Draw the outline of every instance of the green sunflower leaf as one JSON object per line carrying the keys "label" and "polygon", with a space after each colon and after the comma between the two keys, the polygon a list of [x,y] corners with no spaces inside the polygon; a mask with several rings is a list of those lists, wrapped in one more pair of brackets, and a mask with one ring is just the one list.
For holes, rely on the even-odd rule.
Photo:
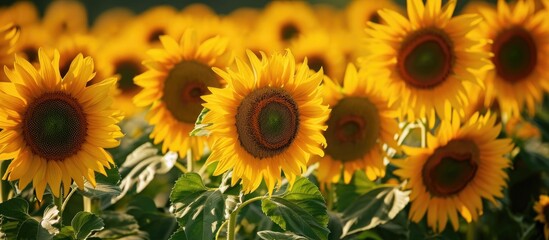
{"label": "green sunflower leaf", "polygon": [[196,121],[194,129],[190,132],[190,136],[207,136],[210,134],[209,130],[206,130],[205,127],[209,126],[212,124],[203,124],[202,122],[204,117],[210,110],[206,108],[203,108]]}
{"label": "green sunflower leaf", "polygon": [[100,214],[100,216],[104,223],[105,227],[103,230],[95,234],[94,236],[104,239],[118,239],[127,237],[131,237],[133,239],[148,239],[147,234],[144,232],[140,231],[138,223],[136,219],[131,215],[123,213],[112,211],[105,211],[104,213]]}
{"label": "green sunflower leaf", "polygon": [[104,227],[104,223],[102,219],[95,215],[91,213],[87,212],[79,212],[73,217],[71,224],[74,230],[74,235],[76,239],[85,239],[89,237],[93,232],[97,231],[101,231]]}
{"label": "green sunflower leaf", "polygon": [[295,181],[293,188],[281,195],[275,195],[270,198],[266,198],[262,199],[262,210],[269,218],[283,229],[311,239],[318,239],[327,240],[329,232],[327,226],[329,218],[324,200],[318,188],[306,178],[300,178]]}
{"label": "green sunflower leaf", "polygon": [[5,218],[12,220],[13,220],[23,221],[31,217],[28,213],[29,209],[29,205],[27,201],[21,198],[12,198],[0,204],[0,215]]}
{"label": "green sunflower leaf", "polygon": [[92,186],[92,184],[86,181],[84,185],[84,190],[77,189],[82,195],[91,198],[100,199],[102,210],[111,205],[110,201],[113,196],[117,196],[121,193],[121,189],[118,185],[120,181],[120,177],[119,168],[115,165],[111,165],[111,169],[105,169],[107,176],[97,172],[95,173],[96,183],[97,183],[95,187]]}
{"label": "green sunflower leaf", "polygon": [[290,232],[286,232],[284,233],[271,231],[265,230],[266,231],[262,231],[258,232],[258,234],[261,239],[270,240],[307,240],[307,238],[295,234]]}
{"label": "green sunflower leaf", "polygon": [[183,228],[181,228],[177,230],[174,234],[170,236],[169,240],[187,240],[187,237]]}
{"label": "green sunflower leaf", "polygon": [[171,234],[177,229],[177,222],[175,218],[172,214],[157,209],[155,202],[151,198],[144,196],[138,196],[132,199],[127,209],[127,213],[133,216],[137,220],[140,230],[146,232],[150,239],[168,239]]}
{"label": "green sunflower leaf", "polygon": [[172,204],[175,209],[174,213],[181,227],[184,227],[187,239],[213,239],[217,230],[221,225],[224,220],[225,202],[225,198],[220,190],[214,190],[206,188],[199,174],[193,173],[188,173],[181,176],[176,182],[172,190],[170,197]]}
{"label": "green sunflower leaf", "polygon": [[344,224],[342,237],[370,229],[387,222],[395,217],[409,202],[409,191],[402,191],[397,187],[379,187],[367,192],[359,197],[349,206],[345,210],[342,214],[342,219]]}

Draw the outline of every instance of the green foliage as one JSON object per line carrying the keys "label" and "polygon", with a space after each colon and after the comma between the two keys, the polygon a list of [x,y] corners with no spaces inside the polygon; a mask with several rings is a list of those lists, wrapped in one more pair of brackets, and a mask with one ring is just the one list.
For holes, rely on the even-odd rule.
{"label": "green foliage", "polygon": [[264,231],[258,232],[259,237],[261,237],[261,239],[270,240],[307,240],[307,238],[300,236],[290,232],[285,232],[285,233],[270,231],[266,230]]}
{"label": "green foliage", "polygon": [[369,191],[358,198],[348,207],[342,212],[342,219],[344,223],[343,232],[343,236],[346,236],[370,229],[387,222],[392,219],[406,206],[409,201],[409,192],[404,192],[399,189],[399,187],[379,187]]}
{"label": "green foliage", "polygon": [[277,224],[283,229],[311,239],[320,239],[324,240],[328,238],[329,231],[327,227],[328,221],[327,209],[323,198],[317,187],[305,178],[298,178],[291,189],[281,195],[275,195],[269,198],[262,199],[262,209],[265,215],[269,216],[271,220]]}
{"label": "green foliage", "polygon": [[168,213],[162,212],[157,209],[155,204],[153,200],[147,197],[140,196],[135,198],[131,202],[127,207],[127,213],[132,216],[136,219],[140,230],[146,232],[150,239],[168,239],[170,235],[174,232],[177,226],[177,222],[173,215]]}
{"label": "green foliage", "polygon": [[71,225],[74,231],[74,237],[79,240],[88,238],[94,231],[101,231],[104,227],[104,223],[102,219],[95,215],[91,213],[87,212],[78,212],[72,220]]}
{"label": "green foliage", "polygon": [[206,127],[211,125],[211,123],[207,124],[203,124],[202,122],[204,117],[210,110],[206,108],[203,108],[196,121],[194,129],[189,133],[191,137],[192,136],[207,136],[210,134],[209,130],[206,129]]}
{"label": "green foliage", "polygon": [[27,201],[21,198],[13,198],[0,204],[0,215],[2,218],[1,229],[8,239],[51,239],[52,235],[47,230],[43,228],[38,221],[29,215],[29,205]]}
{"label": "green foliage", "polygon": [[147,234],[139,230],[139,225],[136,219],[131,215],[123,213],[111,211],[106,211],[99,215],[100,218],[103,219],[104,225],[104,229],[93,235],[104,239],[117,239],[131,236],[134,239],[147,239]]}
{"label": "green foliage", "polygon": [[175,209],[175,215],[181,227],[184,227],[187,239],[213,239],[217,230],[221,225],[224,220],[225,202],[225,198],[220,190],[206,188],[199,174],[193,173],[188,173],[183,175],[176,182],[170,195],[170,199]]}
{"label": "green foliage", "polygon": [[88,182],[86,182],[83,190],[77,189],[83,196],[91,198],[102,199],[102,206],[105,207],[109,205],[110,197],[120,194],[121,191],[118,185],[120,181],[120,176],[118,167],[112,164],[110,169],[106,169],[107,176],[96,172],[95,175],[97,185],[94,187]]}

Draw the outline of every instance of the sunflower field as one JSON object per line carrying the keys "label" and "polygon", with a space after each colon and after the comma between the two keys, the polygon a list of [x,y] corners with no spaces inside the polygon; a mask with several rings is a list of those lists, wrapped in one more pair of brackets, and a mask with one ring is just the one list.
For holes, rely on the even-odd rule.
{"label": "sunflower field", "polygon": [[549,21],[549,0],[417,0],[218,1],[144,5],[142,1],[97,10],[102,1],[59,0],[55,1],[7,1],[0,6],[0,239],[169,239],[174,240],[229,239],[303,240],[362,239],[549,239]]}

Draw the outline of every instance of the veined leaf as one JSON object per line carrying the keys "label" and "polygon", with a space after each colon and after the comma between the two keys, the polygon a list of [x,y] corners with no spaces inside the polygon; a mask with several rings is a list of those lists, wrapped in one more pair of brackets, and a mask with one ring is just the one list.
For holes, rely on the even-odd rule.
{"label": "veined leaf", "polygon": [[21,198],[12,198],[0,204],[0,215],[4,217],[5,218],[13,220],[23,221],[31,217],[28,215],[29,206],[28,202],[25,200]]}
{"label": "veined leaf", "polygon": [[192,136],[208,136],[210,133],[210,131],[204,128],[208,126],[212,124],[203,124],[202,122],[205,115],[205,114],[209,112],[210,110],[206,108],[203,108],[201,112],[197,118],[194,129],[189,133],[191,137]]}
{"label": "veined leaf", "polygon": [[409,191],[402,191],[397,187],[380,187],[370,191],[356,199],[343,213],[342,216],[344,224],[342,237],[373,228],[379,225],[387,222],[392,219],[406,206],[409,201]]}
{"label": "veined leaf", "polygon": [[300,178],[295,181],[293,188],[281,195],[276,195],[262,200],[262,210],[271,220],[277,224],[284,230],[288,231],[313,239],[320,239],[324,240],[328,238],[329,231],[327,227],[329,218],[324,200],[318,188],[306,178]]}
{"label": "veined leaf", "polygon": [[180,224],[184,228],[187,239],[213,239],[217,230],[224,220],[225,199],[220,190],[211,190],[205,187],[199,175],[195,173],[188,173],[181,176],[176,182],[170,196],[170,199],[175,209],[175,215]]}
{"label": "veined leaf", "polygon": [[104,224],[102,219],[95,215],[91,213],[87,212],[79,212],[73,217],[71,224],[74,230],[74,235],[76,239],[85,239],[89,237],[94,231],[99,231],[104,228]]}
{"label": "veined leaf", "polygon": [[174,152],[169,152],[163,156],[158,154],[159,150],[149,142],[147,142],[136,149],[130,154],[127,157],[120,169],[120,171],[124,177],[120,183],[121,193],[109,199],[111,204],[115,203],[126,195],[131,190],[135,189],[135,192],[139,193],[147,187],[154,178],[156,174],[162,174],[166,173],[173,168],[178,157],[178,154]]}
{"label": "veined leaf", "polygon": [[307,238],[295,234],[290,232],[287,232],[283,233],[265,230],[266,231],[262,231],[258,232],[259,237],[261,237],[261,239],[270,240],[307,240]]}

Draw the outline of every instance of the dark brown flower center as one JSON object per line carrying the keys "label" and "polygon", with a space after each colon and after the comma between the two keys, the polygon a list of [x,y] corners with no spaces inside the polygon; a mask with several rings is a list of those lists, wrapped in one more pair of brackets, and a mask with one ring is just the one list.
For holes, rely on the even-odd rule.
{"label": "dark brown flower center", "polygon": [[187,123],[194,124],[198,116],[203,108],[201,104],[204,102],[200,97],[211,92],[206,87],[213,87],[220,88],[221,84],[216,74],[212,71],[210,66],[194,61],[182,61],[173,67],[166,78],[164,84],[162,100],[174,118],[182,122]]}
{"label": "dark brown flower center", "polygon": [[32,46],[30,46],[23,48],[21,51],[28,62],[33,63],[38,62],[38,55],[37,51],[38,51],[36,47]]}
{"label": "dark brown flower center", "polygon": [[120,76],[120,78],[117,83],[118,83],[118,87],[123,93],[127,93],[134,92],[138,91],[140,87],[133,82],[134,77],[142,73],[141,65],[138,60],[130,59],[122,59],[114,64],[115,68],[115,72]]}
{"label": "dark brown flower center", "polygon": [[153,43],[161,41],[159,37],[166,34],[165,30],[161,28],[157,28],[157,29],[152,30],[149,35],[147,39],[148,43]]}
{"label": "dark brown flower center", "polygon": [[495,39],[492,48],[494,55],[492,59],[498,75],[507,82],[515,83],[528,77],[534,70],[537,64],[537,49],[536,44],[531,34],[521,27],[513,27],[499,33]]}
{"label": "dark brown flower center", "polygon": [[44,94],[29,104],[23,118],[23,134],[26,144],[32,149],[33,153],[47,159],[54,160],[63,160],[78,152],[85,141],[87,133],[87,123],[85,114],[79,102],[71,96],[62,92],[53,92]]}
{"label": "dark brown flower center", "polygon": [[416,31],[408,36],[403,42],[398,54],[397,63],[397,71],[405,82],[410,85],[417,88],[432,88],[444,82],[451,72],[455,59],[455,54],[453,49],[453,45],[446,33],[438,29],[430,28]]}
{"label": "dark brown flower center", "polygon": [[432,195],[440,197],[447,197],[458,193],[465,188],[474,177],[478,168],[478,164],[480,155],[479,150],[476,144],[469,140],[451,140],[447,145],[437,148],[427,161],[423,167],[422,172],[423,181],[427,189]]}
{"label": "dark brown flower center", "polygon": [[311,56],[308,60],[308,64],[309,68],[317,72],[322,68],[324,73],[326,73],[328,72],[324,58],[322,56],[314,55],[315,56]]}
{"label": "dark brown flower center", "polygon": [[262,159],[275,156],[279,154],[289,147],[297,135],[299,126],[299,115],[298,106],[290,94],[281,88],[265,87],[253,91],[244,98],[237,110],[236,117],[236,126],[239,140],[242,147],[250,154],[256,158]]}
{"label": "dark brown flower center", "polygon": [[369,17],[368,17],[366,22],[371,21],[369,22],[377,23],[381,23],[381,18],[377,11],[375,11],[371,13]]}
{"label": "dark brown flower center", "polygon": [[300,31],[299,30],[295,25],[295,24],[290,22],[283,25],[280,31],[280,36],[282,41],[288,41],[298,36]]}
{"label": "dark brown flower center", "polygon": [[375,105],[366,98],[356,97],[346,97],[339,101],[333,108],[327,122],[328,128],[324,134],[327,141],[327,146],[325,150],[326,154],[330,155],[334,159],[344,162],[351,161],[364,157],[372,148],[376,144],[380,130],[380,121],[378,111]]}

